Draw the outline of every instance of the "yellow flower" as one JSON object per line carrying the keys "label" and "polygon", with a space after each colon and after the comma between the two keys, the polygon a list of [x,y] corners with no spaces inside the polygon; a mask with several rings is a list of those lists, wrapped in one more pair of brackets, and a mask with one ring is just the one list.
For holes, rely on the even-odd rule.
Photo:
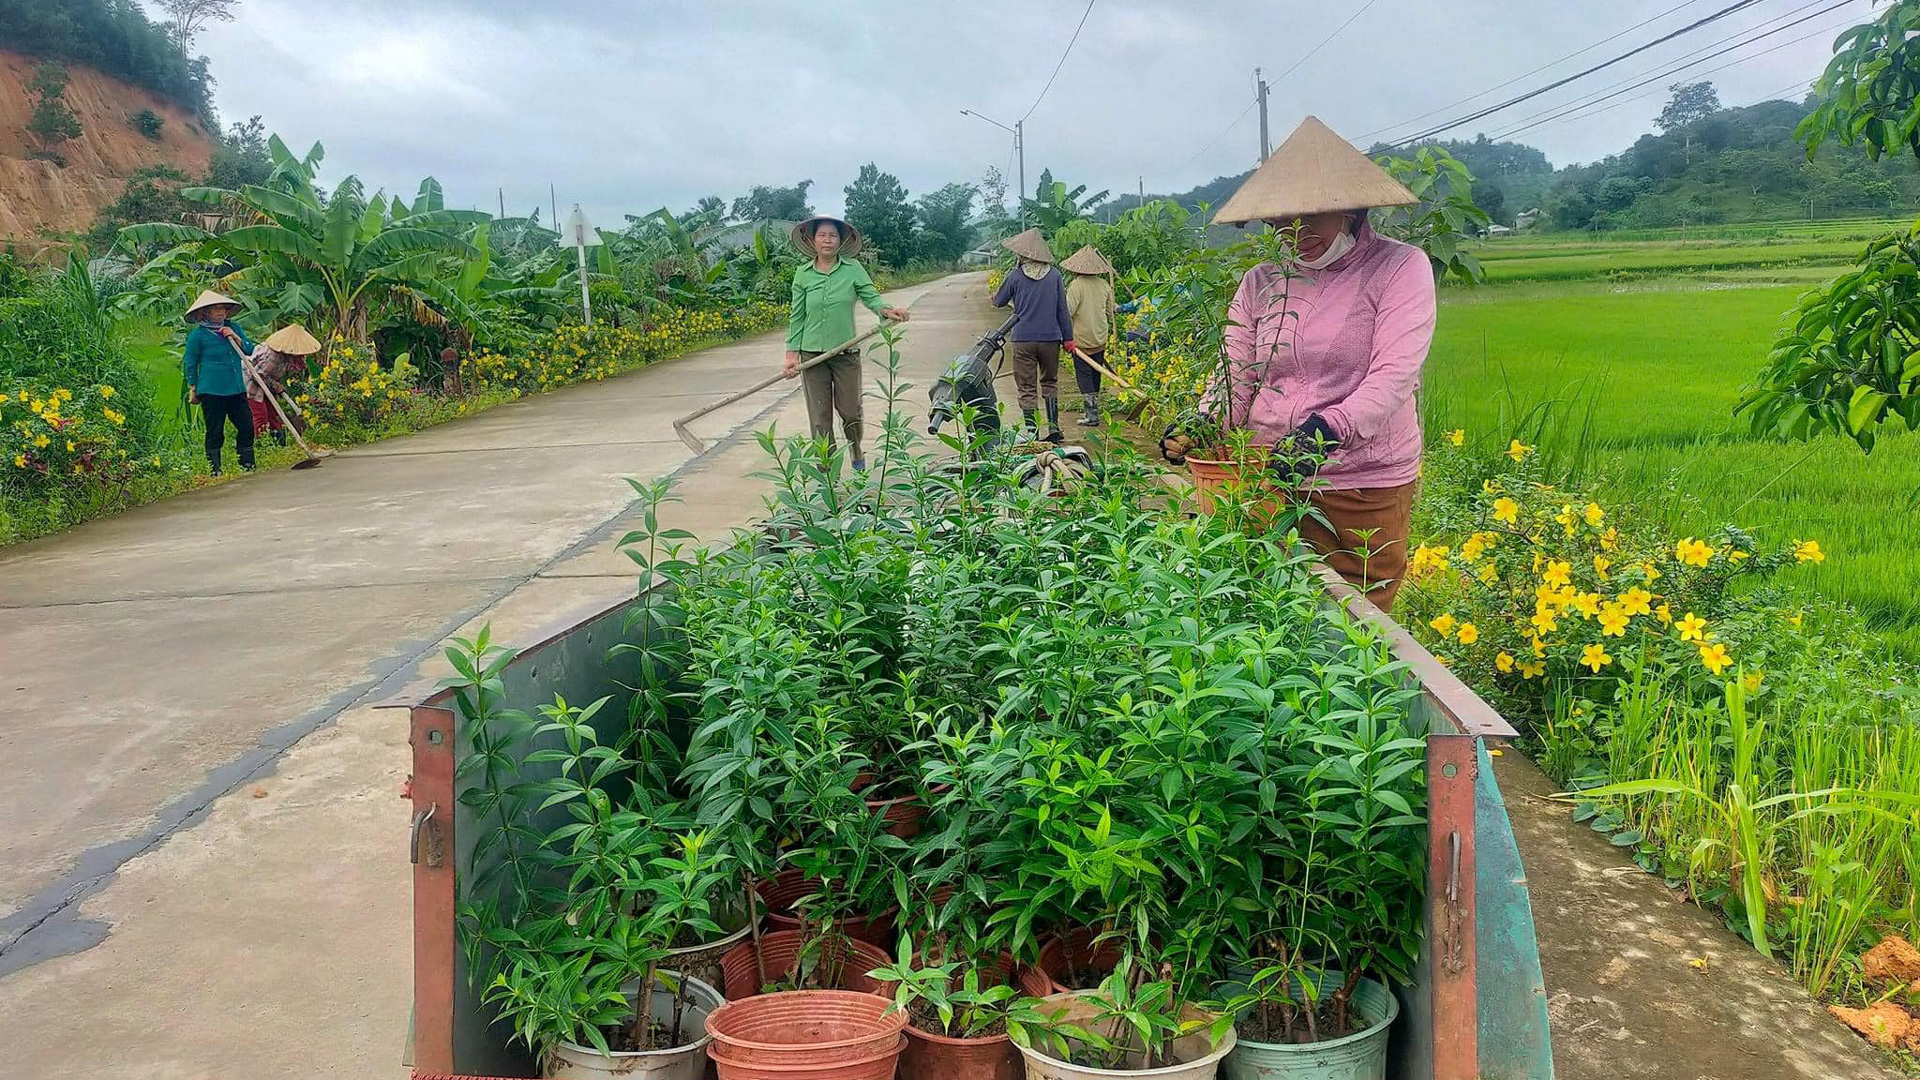
{"label": "yellow flower", "polygon": [[76,452],[77,448],[75,442],[71,440],[66,441],[66,449],[68,453]]}
{"label": "yellow flower", "polygon": [[1659,579],[1662,575],[1661,571],[1650,561],[1645,561],[1640,564],[1640,568],[1646,579],[1650,583]]}
{"label": "yellow flower", "polygon": [[1449,549],[1445,546],[1429,546],[1424,544],[1417,547],[1412,554],[1408,570],[1409,576],[1418,577],[1432,570],[1443,568],[1448,564],[1447,556]]}
{"label": "yellow flower", "polygon": [[1530,646],[1533,656],[1537,659],[1544,659],[1546,655],[1546,643],[1539,635],[1533,635],[1530,640]]}
{"label": "yellow flower", "polygon": [[34,440],[33,445],[37,448],[44,448],[48,446],[51,441],[49,436],[42,434]]}
{"label": "yellow flower", "polygon": [[1589,592],[1581,591],[1574,596],[1572,606],[1576,609],[1585,617],[1592,618],[1598,614],[1600,607],[1600,598],[1598,594]]}
{"label": "yellow flower", "polygon": [[1604,646],[1596,643],[1585,646],[1580,663],[1591,668],[1596,674],[1604,667],[1611,663],[1613,659],[1605,650]]}
{"label": "yellow flower", "polygon": [[1552,612],[1543,607],[1539,607],[1529,623],[1542,634],[1550,633],[1557,629],[1557,621]]}
{"label": "yellow flower", "polygon": [[112,385],[103,385],[99,388],[99,392],[102,398],[109,399],[113,397],[116,391]]}
{"label": "yellow flower", "polygon": [[1736,549],[1730,549],[1727,553],[1726,557],[1731,562],[1737,562],[1745,560],[1749,557],[1749,553],[1745,551]]}
{"label": "yellow flower", "polygon": [[1618,548],[1618,532],[1617,528],[1610,526],[1601,534],[1600,541],[1603,550],[1611,552]]}
{"label": "yellow flower", "polygon": [[1628,616],[1651,614],[1652,594],[1636,586],[1619,595],[1618,600],[1622,612]]}
{"label": "yellow flower", "polygon": [[1695,641],[1703,641],[1705,629],[1707,625],[1706,621],[1690,611],[1676,624],[1681,634],[1682,640]]}
{"label": "yellow flower", "polygon": [[1805,562],[1822,563],[1827,557],[1816,540],[1794,541],[1794,554],[1797,561]]}
{"label": "yellow flower", "polygon": [[1803,613],[1796,612],[1788,617],[1789,624],[1796,628],[1800,628],[1803,623]]}
{"label": "yellow flower", "polygon": [[1464,429],[1456,429],[1446,433],[1446,438],[1449,443],[1455,447],[1460,447],[1464,445],[1465,438],[1466,434]]}
{"label": "yellow flower", "polygon": [[1510,497],[1502,497],[1495,500],[1494,505],[1494,517],[1498,521],[1510,524],[1516,523],[1519,509],[1517,502]]}
{"label": "yellow flower", "polygon": [[1429,625],[1444,638],[1451,637],[1456,625],[1456,619],[1449,613],[1445,613],[1430,621]]}
{"label": "yellow flower", "polygon": [[1531,453],[1534,448],[1526,445],[1515,439],[1510,441],[1510,445],[1505,454],[1516,463],[1520,463]]}
{"label": "yellow flower", "polygon": [[1759,691],[1764,680],[1764,673],[1760,669],[1742,673],[1742,686],[1747,693],[1752,694]]}
{"label": "yellow flower", "polygon": [[1475,624],[1471,622],[1462,622],[1458,629],[1458,641],[1463,645],[1472,645],[1479,639],[1479,633]]}
{"label": "yellow flower", "polygon": [[1461,559],[1470,564],[1478,561],[1485,551],[1486,545],[1481,539],[1481,534],[1476,533],[1470,536],[1467,541],[1462,544],[1460,552]]}
{"label": "yellow flower", "polygon": [[1522,661],[1517,666],[1524,679],[1531,680],[1543,676],[1545,671],[1544,663],[1531,663]]}
{"label": "yellow flower", "polygon": [[27,463],[24,453],[16,454],[14,461],[15,466],[21,468],[25,468]]}
{"label": "yellow flower", "polygon": [[1690,537],[1677,542],[1675,549],[1675,559],[1685,564],[1700,567],[1706,567],[1712,558],[1712,549],[1702,541]]}
{"label": "yellow flower", "polygon": [[1613,564],[1611,560],[1596,554],[1593,558],[1593,564],[1595,572],[1600,581],[1605,581],[1609,579],[1608,571]]}
{"label": "yellow flower", "polygon": [[1569,504],[1564,504],[1555,516],[1555,520],[1564,526],[1566,536],[1572,536],[1575,530],[1574,526],[1576,518],[1573,506]]}
{"label": "yellow flower", "polygon": [[1589,502],[1584,509],[1584,519],[1589,526],[1598,527],[1604,518],[1604,511],[1597,503]]}
{"label": "yellow flower", "polygon": [[1663,625],[1670,625],[1672,621],[1671,609],[1668,603],[1663,602],[1655,608],[1654,613],[1655,615]]}
{"label": "yellow flower", "polygon": [[1702,643],[1700,647],[1700,657],[1703,664],[1713,675],[1718,676],[1733,660],[1722,643],[1715,642],[1710,644]]}
{"label": "yellow flower", "polygon": [[1551,585],[1562,586],[1569,584],[1571,571],[1570,562],[1556,560],[1548,562],[1542,580]]}
{"label": "yellow flower", "polygon": [[1492,585],[1498,581],[1498,573],[1495,563],[1490,561],[1481,565],[1476,575],[1483,584]]}
{"label": "yellow flower", "polygon": [[1629,616],[1618,605],[1609,604],[1602,607],[1599,617],[1599,622],[1604,636],[1623,637],[1630,620]]}
{"label": "yellow flower", "polygon": [[1496,670],[1502,673],[1510,673],[1515,667],[1515,658],[1509,653],[1502,651],[1494,659]]}

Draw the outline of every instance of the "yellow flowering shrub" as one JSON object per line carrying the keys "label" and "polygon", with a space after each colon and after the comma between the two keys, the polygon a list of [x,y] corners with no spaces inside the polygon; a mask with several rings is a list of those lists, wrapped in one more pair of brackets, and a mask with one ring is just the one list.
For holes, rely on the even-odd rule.
{"label": "yellow flowering shrub", "polygon": [[141,447],[112,385],[49,386],[0,381],[0,486],[22,493],[43,493],[53,489],[126,483],[145,469],[159,467]]}
{"label": "yellow flowering shrub", "polygon": [[702,343],[767,331],[783,324],[788,314],[785,305],[759,301],[718,309],[667,308],[639,327],[596,326],[591,333],[578,324],[566,325],[512,348],[481,350],[468,359],[465,371],[473,385],[512,389],[525,393],[539,392],[579,382],[597,380],[691,350]]}
{"label": "yellow flowering shrub", "polygon": [[369,345],[349,342],[336,335],[310,376],[292,388],[296,401],[312,423],[327,427],[376,427],[407,404],[415,393],[404,376],[379,362]]}
{"label": "yellow flowering shrub", "polygon": [[1800,540],[1782,549],[1764,550],[1748,533],[1729,527],[1713,535],[1665,536],[1634,521],[1629,508],[1610,509],[1583,493],[1560,490],[1542,480],[1531,448],[1515,440],[1496,456],[1474,455],[1459,432],[1445,434],[1428,452],[1420,540],[1410,554],[1400,618],[1476,690],[1522,717],[1542,715],[1546,697],[1572,685],[1584,697],[1607,701],[1610,685],[1655,662],[1711,686],[1742,665],[1742,650],[1754,624],[1734,585],[1739,580],[1764,578],[1785,567],[1825,559],[1817,542]]}

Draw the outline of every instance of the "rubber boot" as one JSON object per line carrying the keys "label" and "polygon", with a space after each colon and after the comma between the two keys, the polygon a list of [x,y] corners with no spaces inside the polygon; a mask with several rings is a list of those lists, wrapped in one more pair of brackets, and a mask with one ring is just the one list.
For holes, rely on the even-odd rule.
{"label": "rubber boot", "polygon": [[1048,424],[1048,433],[1046,437],[1046,441],[1056,444],[1064,443],[1064,436],[1059,423],[1059,404],[1057,396],[1044,399]]}
{"label": "rubber boot", "polygon": [[1097,392],[1083,395],[1083,415],[1080,422],[1083,427],[1099,427],[1101,422],[1099,399],[1100,395]]}
{"label": "rubber boot", "polygon": [[1019,438],[1021,442],[1032,442],[1038,440],[1038,425],[1036,409],[1024,409],[1022,426],[1019,432]]}
{"label": "rubber boot", "polygon": [[287,444],[287,436],[285,430],[276,428],[271,430],[272,439],[277,446],[284,448]]}

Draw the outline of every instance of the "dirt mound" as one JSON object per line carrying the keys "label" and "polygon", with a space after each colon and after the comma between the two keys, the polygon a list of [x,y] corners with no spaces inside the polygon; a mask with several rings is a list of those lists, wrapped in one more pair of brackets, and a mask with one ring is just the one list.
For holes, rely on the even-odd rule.
{"label": "dirt mound", "polygon": [[1920,950],[1904,938],[1897,935],[1890,935],[1861,957],[1863,974],[1871,982],[1920,982]]}
{"label": "dirt mound", "polygon": [[[38,145],[26,129],[32,111],[25,88],[37,59],[0,49],[0,239],[34,240],[51,233],[84,231],[100,210],[118,196],[131,174],[145,167],[168,164],[196,178],[205,172],[215,145],[194,115],[151,94],[77,64],[67,64],[72,76],[65,95],[67,106],[79,120],[84,134],[57,147],[67,167],[26,158]],[[159,140],[149,140],[132,126],[132,117],[148,108],[165,119]]]}

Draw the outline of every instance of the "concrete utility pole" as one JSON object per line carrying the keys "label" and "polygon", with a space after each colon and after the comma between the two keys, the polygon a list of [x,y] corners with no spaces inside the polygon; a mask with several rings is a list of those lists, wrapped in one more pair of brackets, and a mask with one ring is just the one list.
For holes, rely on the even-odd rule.
{"label": "concrete utility pole", "polygon": [[1017,181],[1018,187],[1017,192],[1021,223],[1025,222],[1024,202],[1028,197],[1025,185],[1024,152],[1024,120],[1018,121],[1011,127],[1001,123],[972,110],[962,109],[960,114],[978,118],[1012,134],[1014,139],[1014,146],[1018,162]]}
{"label": "concrete utility pole", "polygon": [[589,222],[579,204],[575,204],[570,219],[561,230],[560,245],[572,244],[576,248],[583,307],[583,323],[590,338],[592,326],[589,282],[587,273],[586,250],[588,246],[599,246],[602,241],[597,231]]}
{"label": "concrete utility pole", "polygon": [[1138,192],[1140,201],[1143,206],[1144,203],[1144,176],[1138,176]]}
{"label": "concrete utility pole", "polygon": [[1259,163],[1263,164],[1271,154],[1271,149],[1268,116],[1269,85],[1262,77],[1260,68],[1255,68],[1256,89],[1259,112],[1259,123],[1261,154]]}
{"label": "concrete utility pole", "polygon": [[505,220],[504,193],[504,188],[497,188],[499,200],[499,218]]}

